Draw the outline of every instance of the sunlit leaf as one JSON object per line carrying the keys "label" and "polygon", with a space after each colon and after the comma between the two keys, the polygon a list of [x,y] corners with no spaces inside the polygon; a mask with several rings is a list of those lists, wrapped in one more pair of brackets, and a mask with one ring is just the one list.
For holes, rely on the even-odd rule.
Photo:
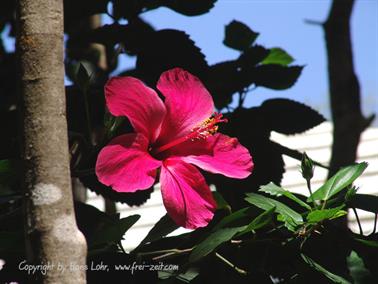
{"label": "sunlit leaf", "polygon": [[338,218],[347,214],[347,212],[340,209],[344,206],[328,209],[315,210],[310,212],[307,217],[307,221],[310,223],[317,223],[325,220]]}
{"label": "sunlit leaf", "polygon": [[262,64],[277,64],[281,65],[286,66],[293,62],[294,60],[292,56],[290,55],[284,50],[280,48],[271,48],[270,51],[269,55],[262,61]]}
{"label": "sunlit leaf", "polygon": [[297,224],[301,224],[303,221],[303,219],[301,215],[286,205],[278,201],[264,196],[259,194],[253,193],[248,193],[246,198],[244,199],[248,202],[264,210],[269,210],[274,207],[275,207],[275,212],[280,214],[285,217],[290,218]]}
{"label": "sunlit leaf", "polygon": [[367,168],[368,164],[366,162],[362,162],[357,164],[345,167],[340,170],[333,176],[322,186],[311,195],[308,199],[308,201],[312,200],[327,200],[354,182],[363,172]]}
{"label": "sunlit leaf", "polygon": [[310,206],[306,203],[297,197],[292,193],[287,190],[283,189],[283,188],[278,186],[272,182],[270,182],[270,183],[266,185],[262,185],[259,190],[259,191],[267,193],[273,196],[282,196],[282,195],[294,201],[303,207],[304,207],[307,209],[311,210],[311,206]]}

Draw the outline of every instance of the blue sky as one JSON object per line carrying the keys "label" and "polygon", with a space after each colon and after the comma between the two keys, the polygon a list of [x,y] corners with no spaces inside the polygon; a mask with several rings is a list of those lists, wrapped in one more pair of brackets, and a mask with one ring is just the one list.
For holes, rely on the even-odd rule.
{"label": "blue sky", "polygon": [[[234,19],[241,21],[260,34],[256,42],[266,47],[282,47],[296,59],[295,64],[307,65],[295,86],[285,91],[276,91],[263,88],[258,88],[247,97],[246,106],[254,106],[269,98],[276,97],[290,98],[304,103],[316,109],[329,118],[328,97],[328,88],[325,44],[323,32],[320,26],[307,24],[304,20],[324,21],[328,14],[331,2],[330,0],[305,0],[301,1],[291,0],[260,0],[218,0],[212,10],[204,15],[193,17],[187,17],[174,12],[166,8],[161,8],[144,14],[143,18],[158,29],[173,28],[186,31],[202,50],[210,64],[237,57],[239,53],[223,45],[224,27]],[[352,18],[352,34],[355,68],[360,81],[363,106],[363,111],[367,115],[373,112],[378,113],[378,0],[356,0]],[[119,68],[123,70],[125,66],[132,67],[136,60],[124,57]]]}
{"label": "blue sky", "polygon": [[[264,100],[274,97],[281,97],[288,98],[303,102],[317,110],[329,118],[328,95],[328,88],[325,45],[323,32],[320,26],[307,24],[304,20],[325,21],[329,11],[331,0],[218,0],[212,10],[204,15],[192,17],[183,16],[166,8],[161,8],[144,14],[143,18],[150,23],[157,29],[174,28],[187,32],[206,56],[207,61],[211,64],[237,57],[239,53],[223,45],[224,27],[234,19],[243,22],[260,34],[256,42],[266,47],[282,47],[297,60],[293,63],[306,66],[297,83],[290,89],[283,91],[278,91],[260,88],[249,94],[245,103],[248,106],[260,105]],[[378,0],[356,0],[352,18],[352,35],[355,69],[360,81],[363,110],[366,115],[374,112],[378,114]],[[122,54],[118,71],[133,67],[135,59]],[[7,39],[5,42],[7,50],[15,48],[13,39]],[[105,15],[103,23],[110,22],[109,18]],[[7,35],[6,30],[1,36]],[[377,119],[374,125],[378,125]]]}

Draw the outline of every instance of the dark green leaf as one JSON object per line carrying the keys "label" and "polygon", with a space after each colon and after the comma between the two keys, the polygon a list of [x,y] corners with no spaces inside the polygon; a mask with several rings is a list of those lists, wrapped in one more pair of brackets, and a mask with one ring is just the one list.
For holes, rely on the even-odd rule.
{"label": "dark green leaf", "polygon": [[350,282],[340,276],[333,273],[329,271],[328,270],[317,263],[309,257],[303,254],[301,254],[302,259],[311,267],[321,273],[326,277],[332,281],[332,282],[342,284],[351,284]]}
{"label": "dark green leaf", "polygon": [[11,168],[11,161],[7,159],[3,160],[0,160],[0,174],[2,174],[10,172]]}
{"label": "dark green leaf", "polygon": [[294,201],[303,207],[304,207],[307,209],[311,210],[311,206],[308,205],[308,204],[301,200],[292,193],[278,186],[272,182],[270,182],[270,183],[266,185],[262,185],[259,190],[259,191],[267,193],[273,196],[282,196],[282,195]]}
{"label": "dark green leaf", "polygon": [[200,15],[206,13],[212,8],[213,8],[214,4],[217,0],[203,0],[199,1],[185,0],[179,0],[181,1],[173,0],[165,0],[161,1],[159,0],[155,0],[156,3],[162,3],[161,5],[169,8],[181,14],[189,16],[193,16]]}
{"label": "dark green leaf", "polygon": [[366,268],[362,258],[354,251],[352,251],[350,255],[347,258],[347,263],[350,274],[354,281],[354,284],[358,284],[373,283],[370,271]]}
{"label": "dark green leaf", "polygon": [[368,164],[365,162],[356,164],[341,169],[322,186],[312,194],[312,196],[308,198],[308,201],[312,200],[327,200],[354,182],[363,172],[367,168]]}
{"label": "dark green leaf", "polygon": [[238,221],[239,221],[247,217],[249,217],[251,216],[250,212],[252,211],[251,208],[243,208],[223,218],[213,229],[213,231],[215,231],[221,228],[231,226],[235,224],[238,224],[239,226]]}
{"label": "dark green leaf", "polygon": [[340,207],[328,209],[316,210],[310,212],[307,217],[307,221],[310,223],[317,223],[325,220],[338,218],[347,214],[347,212],[343,210],[340,209],[344,207],[345,206],[340,206]]}
{"label": "dark green leaf", "polygon": [[349,207],[352,207],[360,209],[371,212],[376,213],[378,212],[378,196],[371,195],[365,194],[355,194],[351,199],[349,203],[348,204]]}
{"label": "dark green leaf", "polygon": [[116,132],[119,126],[125,121],[125,117],[116,117],[107,112],[106,112],[104,116],[104,124],[106,131],[106,135],[108,139],[112,138]]}
{"label": "dark green leaf", "polygon": [[168,214],[166,214],[159,220],[149,232],[147,235],[141,242],[136,249],[137,249],[142,245],[147,243],[152,242],[166,236],[167,235],[172,232],[179,228],[179,226],[170,218]]}
{"label": "dark green leaf", "polygon": [[198,276],[200,272],[198,268],[194,267],[191,267],[183,273],[179,274],[176,278],[186,283],[190,283],[192,280]]}
{"label": "dark green leaf", "polygon": [[302,72],[303,66],[293,66],[289,67],[283,66],[276,64],[270,64],[266,65],[261,65],[256,67],[254,71],[255,81],[256,86],[262,86],[267,88],[272,89],[280,90],[287,89],[293,86]]}
{"label": "dark green leaf", "polygon": [[223,42],[225,45],[231,48],[242,51],[247,50],[253,43],[256,39],[259,34],[253,31],[246,25],[238,21],[235,21],[235,20],[226,26],[225,31],[225,38]]}
{"label": "dark green leaf", "polygon": [[85,93],[87,92],[90,84],[91,76],[89,69],[88,71],[88,67],[86,67],[84,63],[80,62],[77,71],[76,78],[76,82],[80,89]]}
{"label": "dark green leaf", "polygon": [[105,224],[104,228],[97,234],[89,245],[93,246],[101,244],[112,243],[112,242],[117,243],[123,238],[123,236],[127,231],[130,228],[139,220],[140,216],[141,215],[132,215],[125,218],[120,219],[111,224]]}
{"label": "dark green leaf", "polygon": [[214,199],[215,200],[217,204],[217,210],[224,209],[231,211],[231,207],[230,206],[220,193],[216,191],[212,192]]}
{"label": "dark green leaf", "polygon": [[271,48],[270,51],[269,55],[262,61],[262,64],[277,64],[281,65],[286,66],[293,62],[294,60],[287,52],[280,48]]}
{"label": "dark green leaf", "polygon": [[264,122],[270,130],[285,134],[294,134],[301,133],[307,130],[316,126],[325,121],[324,117],[316,111],[309,107],[301,103],[292,100],[279,98],[277,99],[270,99],[265,101],[261,106],[261,110],[265,118]]}
{"label": "dark green leaf", "polygon": [[280,214],[285,217],[290,218],[297,224],[301,224],[303,221],[303,219],[301,215],[284,204],[278,201],[264,196],[259,194],[253,193],[248,193],[246,198],[244,199],[248,202],[266,211],[271,209],[271,208],[275,207],[275,212]]}
{"label": "dark green leaf", "polygon": [[367,246],[375,248],[378,248],[378,243],[377,241],[367,240],[356,238],[355,239],[355,240]]}
{"label": "dark green leaf", "polygon": [[266,211],[262,213],[253,220],[243,231],[238,234],[239,235],[250,232],[251,231],[256,230],[265,226],[271,222],[272,221],[272,217],[275,211],[275,207],[270,208],[272,209]]}
{"label": "dark green leaf", "polygon": [[266,58],[270,51],[261,46],[257,45],[253,45],[244,51],[237,60],[237,62],[240,68],[244,69],[248,69],[255,66],[255,65],[259,63]]}
{"label": "dark green leaf", "polygon": [[221,244],[230,240],[239,232],[243,231],[246,227],[247,226],[241,226],[243,227],[228,228],[224,228],[214,232],[211,234],[203,241],[194,248],[189,257],[189,261],[191,262],[195,262],[211,253],[214,250]]}

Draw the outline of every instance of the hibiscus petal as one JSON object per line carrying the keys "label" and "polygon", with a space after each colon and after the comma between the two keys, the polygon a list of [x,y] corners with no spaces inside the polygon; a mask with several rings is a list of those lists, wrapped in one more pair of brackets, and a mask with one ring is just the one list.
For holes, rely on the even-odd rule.
{"label": "hibiscus petal", "polygon": [[167,114],[163,123],[161,136],[159,142],[161,138],[162,143],[184,136],[192,129],[206,119],[210,117],[214,110],[214,104],[211,96],[199,79],[183,69],[177,68],[164,72],[161,76],[157,84],[157,87],[165,97],[165,103],[167,110]]}
{"label": "hibiscus petal", "polygon": [[105,92],[106,102],[110,112],[115,116],[126,116],[130,121],[136,132],[139,132],[143,134],[152,142],[154,142],[160,132],[161,127],[166,111],[165,106],[154,90],[146,86],[138,79],[131,77],[112,77],[107,83],[105,87]]}
{"label": "hibiscus petal", "polygon": [[198,169],[191,165],[183,162],[178,159],[169,159],[164,161],[161,172],[160,178],[163,201],[168,213],[177,224],[186,228],[193,229],[206,226],[211,220],[214,214],[216,208],[216,204],[212,196],[212,194],[204,178],[198,170]]}
{"label": "hibiscus petal", "polygon": [[148,141],[145,135],[133,133],[119,136],[114,139],[106,146],[99,153],[96,164],[96,174],[100,182],[108,186],[119,192],[134,192],[137,190],[148,189],[153,185],[156,175],[156,169],[161,166],[161,161],[152,158],[147,151]]}
{"label": "hibiscus petal", "polygon": [[218,133],[213,136],[209,137],[205,140],[190,143],[190,140],[184,145],[180,145],[181,151],[177,148],[175,155],[180,155],[182,160],[188,163],[191,163],[209,172],[222,174],[228,177],[235,178],[245,178],[251,174],[254,166],[251,155],[247,149],[239,143],[237,139]]}

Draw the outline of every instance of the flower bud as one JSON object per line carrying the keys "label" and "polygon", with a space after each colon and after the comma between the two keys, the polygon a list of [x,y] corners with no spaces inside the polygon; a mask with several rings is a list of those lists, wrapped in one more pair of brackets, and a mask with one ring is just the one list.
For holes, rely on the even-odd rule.
{"label": "flower bud", "polygon": [[301,169],[302,175],[306,180],[310,180],[313,176],[314,170],[314,166],[313,161],[309,158],[305,152],[304,151],[302,158],[301,165]]}

